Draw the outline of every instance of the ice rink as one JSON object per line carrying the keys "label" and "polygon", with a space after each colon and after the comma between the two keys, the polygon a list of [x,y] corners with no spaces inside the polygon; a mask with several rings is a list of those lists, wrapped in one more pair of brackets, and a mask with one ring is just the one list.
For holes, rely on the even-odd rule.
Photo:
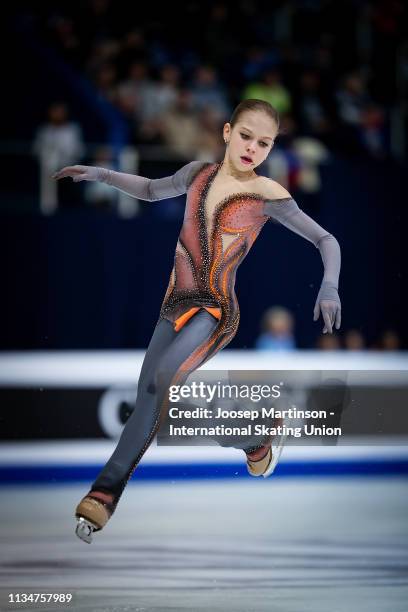
{"label": "ice rink", "polygon": [[[1,489],[1,610],[23,609],[56,610],[64,609],[110,611],[211,611],[339,612],[344,611],[406,612],[408,599],[407,571],[408,567],[407,478],[388,477],[284,478],[202,481],[183,481],[129,484],[111,521],[103,531],[95,534],[92,545],[85,544],[74,535],[74,507],[87,489],[85,484],[46,486],[8,486]],[[68,592],[73,594],[72,604],[7,604],[9,592]]]}
{"label": "ice rink", "polygon": [[[4,441],[0,446],[0,555],[1,559],[0,610],[62,610],[66,608],[79,611],[304,612],[407,612],[408,606],[408,446],[406,436],[390,445],[354,441],[353,446],[340,439],[335,446],[306,447],[286,445],[275,473],[269,479],[253,478],[247,475],[242,451],[217,447],[151,447],[125,490],[114,516],[103,531],[96,533],[90,546],[75,536],[74,509],[115,447],[114,439]],[[5,356],[0,371],[2,388],[36,388],[80,385],[83,392],[106,381],[107,393],[116,392],[117,384],[126,394],[141,361],[140,355],[66,355]],[[353,369],[389,370],[388,385],[406,382],[407,357],[324,357],[325,367],[352,374]],[[25,593],[72,593],[72,603],[10,603],[10,595]],[[313,353],[266,365],[294,370],[322,368],[323,360]],[[65,395],[56,412],[64,428],[80,416],[75,404],[78,396]],[[260,358],[245,353],[245,367],[266,369]],[[226,366],[219,360],[220,368],[237,368],[243,356],[231,353]],[[110,406],[115,415],[121,394]],[[23,409],[28,400],[24,394],[18,405]],[[33,414],[42,415],[40,407],[34,405]],[[70,418],[63,420],[65,405]]]}

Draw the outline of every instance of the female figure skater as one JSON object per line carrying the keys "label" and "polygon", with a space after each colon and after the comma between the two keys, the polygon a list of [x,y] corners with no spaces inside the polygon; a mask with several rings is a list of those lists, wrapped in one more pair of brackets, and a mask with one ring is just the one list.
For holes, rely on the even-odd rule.
{"label": "female figure skater", "polygon": [[[190,162],[168,178],[152,179],[101,168],[76,165],[56,172],[54,178],[72,177],[75,182],[86,180],[102,181],[139,199],[153,201],[188,193],[183,225],[177,242],[173,267],[156,326],[145,356],[139,380],[136,406],[124,428],[116,448],[89,491],[76,508],[77,535],[87,542],[92,541],[92,532],[102,529],[112,515],[131,475],[152,441],[167,410],[167,393],[170,385],[183,384],[191,372],[198,368],[229,343],[237,331],[239,320],[239,310],[234,288],[236,272],[267,220],[272,218],[313,243],[320,251],[324,268],[324,275],[314,308],[314,321],[322,314],[324,325],[323,333],[332,333],[333,326],[340,327],[340,303],[338,292],[340,265],[340,249],[337,240],[303,212],[285,189],[273,180],[256,174],[255,169],[264,161],[271,150],[279,130],[279,117],[275,109],[264,101],[249,99],[240,103],[222,130],[226,146],[225,155],[222,163]],[[245,449],[249,474],[255,476],[268,476],[275,467],[280,451],[273,452],[270,438],[257,447]]]}

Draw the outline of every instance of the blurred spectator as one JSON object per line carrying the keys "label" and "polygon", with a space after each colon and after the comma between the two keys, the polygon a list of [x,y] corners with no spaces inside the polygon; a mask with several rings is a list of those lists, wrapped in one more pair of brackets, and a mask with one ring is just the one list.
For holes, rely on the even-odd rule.
{"label": "blurred spectator", "polygon": [[361,116],[364,109],[370,101],[363,79],[358,73],[347,74],[344,78],[341,86],[336,93],[337,106],[339,117],[344,124],[354,127],[358,127],[361,122]]}
{"label": "blurred spectator", "polygon": [[259,82],[250,83],[245,89],[243,93],[243,99],[254,98],[264,100],[270,103],[279,113],[284,114],[289,112],[291,108],[291,95],[287,88],[282,84],[280,75],[277,70],[269,70],[264,73],[261,81]]}
{"label": "blurred spectator", "polygon": [[365,350],[365,342],[363,334],[359,330],[355,329],[351,329],[346,332],[344,336],[344,348],[347,350],[354,351]]}
{"label": "blurred spectator", "polygon": [[383,332],[380,338],[379,347],[380,350],[389,351],[399,351],[401,344],[400,338],[396,331],[392,329],[388,329]]}
{"label": "blurred spectator", "polygon": [[130,66],[127,78],[125,81],[120,82],[117,88],[117,101],[120,108],[137,127],[142,123],[149,112],[148,107],[148,99],[151,98],[151,91],[154,85],[152,80],[148,74],[148,69],[146,63],[139,61],[135,61]]}
{"label": "blurred spectator", "polygon": [[107,65],[111,65],[116,70],[116,60],[121,47],[116,39],[105,39],[94,44],[86,62],[85,69],[91,81],[99,71]]}
{"label": "blurred spectator", "polygon": [[198,160],[213,162],[220,161],[223,157],[225,150],[225,144],[222,138],[222,126],[219,120],[219,116],[211,107],[205,108],[198,114],[199,128],[199,132],[197,140],[197,152],[195,158]]}
{"label": "blurred spectator", "polygon": [[152,89],[154,96],[150,101],[150,115],[155,116],[166,112],[175,102],[177,98],[179,84],[181,80],[181,76],[179,68],[173,64],[167,64],[161,68],[158,82]]}
{"label": "blurred spectator", "polygon": [[88,2],[81,4],[81,10],[79,10],[78,21],[83,29],[83,38],[87,37],[93,40],[98,41],[104,38],[111,37],[115,32],[115,22],[119,16],[112,3],[111,0],[88,0]]}
{"label": "blurred spectator", "polygon": [[275,56],[271,57],[272,53],[264,48],[257,45],[249,46],[242,70],[245,80],[249,81],[258,79],[262,73],[271,68],[276,59]]}
{"label": "blurred spectator", "polygon": [[284,76],[287,87],[293,95],[299,83],[299,75],[304,65],[304,59],[302,56],[302,49],[293,42],[288,41],[281,44],[279,48],[279,67],[280,73]]}
{"label": "blurred spectator", "polygon": [[294,120],[289,114],[281,118],[281,125],[279,134],[276,142],[272,150],[265,163],[268,177],[278,182],[290,192],[294,191],[298,188],[299,176],[301,165],[301,161],[294,147],[296,131],[296,124]]}
{"label": "blurred spectator", "polygon": [[360,137],[363,147],[373,156],[379,158],[383,158],[385,154],[384,111],[380,107],[374,104],[369,104],[362,114]]}
{"label": "blurred spectator", "polygon": [[407,27],[407,3],[400,0],[379,0],[371,3],[366,15],[371,22],[369,26],[371,35],[371,72],[374,86],[382,102],[388,105],[394,105],[396,94],[402,83],[398,83],[398,70],[393,69],[399,56],[405,47],[406,53]]}
{"label": "blurred spectator", "polygon": [[262,332],[256,341],[255,348],[259,350],[292,350],[296,348],[295,338],[293,333],[294,325],[294,319],[290,311],[283,307],[277,306],[269,309],[264,313],[261,324]]}
{"label": "blurred spectator", "polygon": [[326,107],[320,87],[320,77],[317,71],[313,70],[307,70],[302,75],[300,81],[300,90],[297,98],[297,102],[299,121],[299,127],[302,134],[311,136],[322,137],[330,131],[330,124]]}
{"label": "blurred spectator", "polygon": [[175,103],[178,93],[178,87],[181,77],[179,69],[175,66],[169,64],[161,68],[158,82],[152,80],[145,89],[143,97],[143,102],[140,113],[143,123],[156,118],[160,115],[168,111],[171,106]]}
{"label": "blurred spectator", "polygon": [[321,80],[330,91],[334,83],[333,79],[336,77],[333,54],[333,41],[332,36],[326,33],[326,35],[321,37],[319,44],[313,48],[313,57],[314,55],[313,63],[321,78]]}
{"label": "blurred spectator", "polygon": [[96,79],[95,84],[99,94],[112,103],[117,103],[117,72],[115,66],[111,63],[104,63],[98,70],[96,74]]}
{"label": "blurred spectator", "polygon": [[47,24],[50,30],[50,42],[57,47],[59,52],[64,59],[79,69],[85,58],[79,37],[78,37],[73,19],[64,15],[58,14],[52,16],[49,20]]}
{"label": "blurred spectator", "polygon": [[67,105],[62,102],[55,102],[48,107],[48,121],[37,129],[34,137],[33,150],[38,159],[40,166],[41,180],[40,195],[42,210],[46,212],[54,212],[58,199],[58,192],[60,203],[72,205],[78,201],[72,181],[61,181],[57,182],[50,177],[55,171],[65,166],[79,163],[84,153],[84,147],[81,128],[77,122],[69,121]]}
{"label": "blurred spectator", "polygon": [[[190,3],[183,13],[183,24],[173,25],[174,45],[166,34],[166,22],[158,18],[151,21],[143,13],[135,26],[127,24],[122,11],[110,0],[90,0],[82,7],[67,3],[53,9],[50,16],[41,11],[31,19],[40,36],[45,28],[49,40],[64,59],[93,79],[96,72],[99,91],[112,101],[115,97],[113,90],[119,80],[118,95],[120,107],[136,127],[135,141],[159,142],[154,118],[173,100],[174,88],[181,85],[176,65],[189,75],[196,70],[191,87],[194,105],[199,112],[210,104],[223,119],[230,115],[229,98],[254,97],[267,100],[283,115],[292,113],[297,123],[299,136],[318,138],[327,146],[382,158],[389,147],[388,138],[396,138],[395,131],[389,134],[389,109],[403,92],[404,19],[407,10],[401,1],[369,3],[361,11],[350,5],[341,10],[332,1],[329,8],[317,3],[296,8],[287,0],[260,12],[257,3],[244,2],[232,9],[228,2],[216,1],[204,15],[197,3]],[[246,44],[240,44],[233,32],[245,22]],[[344,72],[360,64],[370,79],[370,95],[360,71]],[[147,74],[149,68],[164,69],[157,83],[153,83]],[[207,28],[202,32],[201,16],[207,19]],[[200,64],[202,56],[212,66]],[[217,74],[222,76],[222,88],[217,80]],[[340,32],[348,37],[346,43]],[[134,77],[138,71],[145,74]]]}
{"label": "blurred spectator", "polygon": [[236,33],[234,30],[234,20],[239,20],[239,11],[237,11],[235,6],[230,6],[225,2],[217,2],[208,6],[209,15],[206,10],[206,23],[200,34],[200,38],[204,36],[205,52],[211,63],[228,66],[229,61],[236,56],[237,48]]}
{"label": "blurred spectator", "polygon": [[293,143],[293,152],[296,154],[299,161],[299,169],[297,177],[297,188],[308,194],[315,194],[321,190],[321,181],[319,165],[325,162],[329,159],[329,152],[322,142],[315,138],[309,137],[297,137]]}
{"label": "blurred spectator", "polygon": [[65,103],[61,102],[55,102],[49,106],[47,114],[48,119],[46,123],[40,126],[37,130],[34,139],[33,149],[35,154],[48,166],[50,174],[56,170],[68,165],[79,162],[84,153],[84,146],[82,136],[82,131],[78,123],[69,120],[68,109]]}
{"label": "blurred spectator", "polygon": [[193,110],[193,106],[191,92],[186,89],[181,89],[178,93],[177,99],[168,112],[163,115],[160,120],[160,133],[165,143],[171,151],[178,155],[183,159],[190,160],[195,158],[198,148],[200,133],[200,128],[197,116]]}
{"label": "blurred spectator", "polygon": [[152,82],[145,90],[143,98],[143,119],[139,129],[139,136],[145,141],[151,143],[160,143],[160,121],[163,114],[167,113],[177,100],[178,94],[178,85],[181,79],[181,75],[177,66],[168,64],[161,68],[158,83]]}
{"label": "blurred spectator", "polygon": [[340,350],[341,347],[338,335],[334,334],[321,334],[317,340],[316,345],[317,350],[326,351]]}
{"label": "blurred spectator", "polygon": [[336,93],[338,115],[342,124],[339,129],[340,144],[349,151],[366,151],[377,157],[381,157],[384,152],[384,114],[381,108],[374,103],[367,92],[363,78],[357,73],[352,73],[345,77],[342,85]]}
{"label": "blurred spectator", "polygon": [[228,103],[226,94],[223,88],[217,80],[216,71],[212,66],[202,65],[197,68],[191,88],[194,107],[199,111],[210,107],[218,117],[220,121],[228,121],[231,109]]}
{"label": "blurred spectator", "polygon": [[120,48],[117,58],[118,69],[121,75],[125,75],[129,74],[130,67],[133,62],[145,63],[147,52],[145,37],[142,28],[133,28],[122,36]]}

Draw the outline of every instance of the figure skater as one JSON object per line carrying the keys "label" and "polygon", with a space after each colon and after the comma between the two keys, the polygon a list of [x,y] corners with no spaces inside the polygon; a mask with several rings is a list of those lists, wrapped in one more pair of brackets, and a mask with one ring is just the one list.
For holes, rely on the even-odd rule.
{"label": "figure skater", "polygon": [[[229,122],[223,126],[223,135],[226,145],[224,159],[219,163],[191,161],[171,176],[159,179],[150,179],[102,168],[77,165],[63,168],[52,176],[56,179],[70,177],[75,181],[101,181],[140,200],[155,201],[187,193],[184,219],[175,250],[174,264],[159,316],[142,365],[135,408],[125,426],[114,452],[76,509],[77,535],[87,542],[92,542],[92,532],[102,529],[113,514],[122,493],[134,470],[151,443],[167,410],[169,386],[183,384],[191,372],[200,367],[231,341],[238,329],[239,309],[234,289],[236,272],[266,222],[271,218],[313,243],[320,253],[325,270],[314,308],[314,321],[322,314],[324,324],[323,333],[332,333],[333,327],[340,328],[341,307],[338,292],[340,265],[340,249],[337,240],[301,210],[286,189],[273,180],[257,174],[255,170],[268,156],[279,130],[279,115],[268,102],[247,98],[236,107]],[[249,474],[267,477],[274,470],[282,445],[282,438],[276,451],[269,438],[256,447],[245,449]]]}

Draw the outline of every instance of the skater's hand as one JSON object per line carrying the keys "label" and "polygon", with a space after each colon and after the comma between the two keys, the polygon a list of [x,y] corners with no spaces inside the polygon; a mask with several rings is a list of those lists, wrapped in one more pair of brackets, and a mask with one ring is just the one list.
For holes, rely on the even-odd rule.
{"label": "skater's hand", "polygon": [[321,312],[324,323],[323,334],[328,333],[333,334],[333,327],[339,330],[341,323],[341,304],[337,289],[335,286],[323,282],[315,303],[313,320],[317,321]]}
{"label": "skater's hand", "polygon": [[57,180],[67,177],[71,177],[74,182],[79,182],[84,180],[89,181],[101,181],[106,180],[106,175],[108,171],[103,168],[93,166],[75,165],[65,167],[58,171],[53,174],[52,177]]}

